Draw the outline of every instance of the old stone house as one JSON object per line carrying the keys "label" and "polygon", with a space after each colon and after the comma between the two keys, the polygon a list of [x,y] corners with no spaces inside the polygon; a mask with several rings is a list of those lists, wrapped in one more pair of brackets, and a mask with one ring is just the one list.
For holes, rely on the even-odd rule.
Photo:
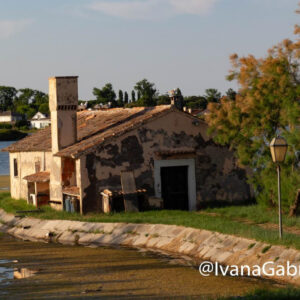
{"label": "old stone house", "polygon": [[77,112],[78,98],[77,77],[55,77],[49,79],[49,103],[51,114],[51,126],[41,130],[26,138],[13,144],[4,150],[10,153],[11,196],[16,199],[24,198],[36,204],[50,202],[50,205],[58,209],[66,208],[65,200],[70,197],[78,199],[80,213],[102,209],[101,192],[106,189],[115,191],[121,190],[121,171],[133,170],[137,190],[145,189],[148,195],[163,198],[165,208],[193,210],[201,208],[205,204],[216,201],[241,202],[250,198],[250,191],[245,179],[245,171],[238,166],[233,154],[228,148],[217,145],[207,136],[207,125],[197,118],[176,108],[176,95],[172,100],[173,105],[165,105],[153,107],[117,108],[106,110]]}

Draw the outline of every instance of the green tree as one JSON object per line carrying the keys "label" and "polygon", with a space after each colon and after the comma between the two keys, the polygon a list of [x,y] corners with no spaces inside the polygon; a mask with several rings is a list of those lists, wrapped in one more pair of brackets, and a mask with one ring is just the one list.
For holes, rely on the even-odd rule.
{"label": "green tree", "polygon": [[93,91],[94,96],[96,96],[97,103],[107,104],[110,103],[112,107],[116,107],[116,96],[115,92],[111,83],[107,83],[102,89],[94,88]]}
{"label": "green tree", "polygon": [[18,90],[18,96],[15,100],[15,106],[20,105],[28,105],[33,102],[34,94],[34,90],[27,88],[23,89]]}
{"label": "green tree", "polygon": [[13,87],[4,86],[0,86],[0,111],[5,111],[13,109],[13,105],[15,98],[17,94],[17,89]]}
{"label": "green tree", "polygon": [[206,88],[204,97],[206,98],[208,104],[209,103],[218,103],[220,101],[221,97],[221,93],[216,89],[210,88],[211,89],[207,89]]}
{"label": "green tree", "polygon": [[131,95],[131,102],[135,102],[136,100],[136,95],[134,90],[132,90]]}
{"label": "green tree", "polygon": [[141,106],[154,106],[156,103],[157,96],[157,91],[154,83],[150,83],[147,79],[140,80],[142,81],[137,82],[134,88],[137,92],[139,96],[138,99],[138,105]]}
{"label": "green tree", "polygon": [[47,114],[48,116],[49,112],[49,107],[48,103],[44,103],[40,105],[39,104],[39,108],[38,111],[44,114]]}
{"label": "green tree", "polygon": [[[271,49],[264,58],[256,58],[252,55],[245,57],[240,57],[236,54],[231,56],[232,70],[226,79],[231,80],[236,80],[240,87],[234,101],[227,96],[223,97],[219,103],[210,103],[208,107],[210,111],[206,118],[210,128],[210,132],[216,134],[214,138],[218,143],[230,145],[236,152],[241,164],[252,168],[252,174],[249,178],[255,189],[258,202],[269,205],[276,205],[277,197],[277,190],[276,171],[270,155],[269,143],[275,135],[280,134],[288,140],[289,150],[285,162],[282,166],[282,184],[283,204],[285,211],[294,203],[296,192],[300,187],[300,174],[296,152],[300,145],[300,129],[299,125],[300,115],[300,105],[299,101],[300,95],[300,38],[293,41],[287,39]],[[295,32],[299,37],[300,27],[296,25]]]}
{"label": "green tree", "polygon": [[225,96],[231,100],[235,100],[237,94],[236,91],[235,91],[231,88],[229,88],[226,92],[225,94],[227,95]]}
{"label": "green tree", "polygon": [[197,109],[206,109],[207,105],[207,99],[203,96],[186,96],[188,97],[184,97],[185,103],[186,106],[190,108]]}
{"label": "green tree", "polygon": [[48,95],[40,91],[27,88],[22,89],[18,90],[18,94],[16,98],[15,96],[14,103],[14,109],[15,111],[26,115],[28,117],[26,118],[30,118],[38,111],[40,111],[44,113],[49,114],[49,104]]}
{"label": "green tree", "polygon": [[166,93],[158,96],[157,105],[166,105],[170,104],[170,98],[168,94],[169,93]]}
{"label": "green tree", "polygon": [[119,107],[123,107],[124,105],[124,95],[122,90],[119,90],[118,95],[119,95],[117,103],[118,108]]}
{"label": "green tree", "polygon": [[127,104],[128,104],[129,100],[129,97],[127,91],[125,91],[124,96],[124,103]]}

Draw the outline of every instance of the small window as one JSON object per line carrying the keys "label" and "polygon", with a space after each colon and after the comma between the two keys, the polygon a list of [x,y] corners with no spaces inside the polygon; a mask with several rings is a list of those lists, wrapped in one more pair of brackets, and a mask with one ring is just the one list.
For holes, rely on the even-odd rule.
{"label": "small window", "polygon": [[18,175],[18,162],[16,158],[13,160],[14,174],[14,176],[17,177]]}

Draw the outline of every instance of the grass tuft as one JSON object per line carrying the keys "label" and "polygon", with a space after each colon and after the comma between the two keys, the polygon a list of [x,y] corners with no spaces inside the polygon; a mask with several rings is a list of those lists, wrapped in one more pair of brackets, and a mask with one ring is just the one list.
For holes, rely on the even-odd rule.
{"label": "grass tuft", "polygon": [[248,250],[252,249],[256,244],[257,243],[253,243],[248,246]]}
{"label": "grass tuft", "polygon": [[273,246],[269,245],[265,247],[264,247],[261,252],[264,253],[265,253]]}

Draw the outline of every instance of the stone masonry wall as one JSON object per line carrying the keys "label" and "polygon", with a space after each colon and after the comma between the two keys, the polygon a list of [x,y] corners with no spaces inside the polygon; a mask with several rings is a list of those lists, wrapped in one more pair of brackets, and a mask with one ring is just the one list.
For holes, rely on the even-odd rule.
{"label": "stone masonry wall", "polygon": [[[19,218],[0,209],[0,231],[5,232],[21,239],[33,241],[55,242],[72,245],[96,246],[111,245],[120,245],[134,247],[143,247],[156,250],[161,250],[191,257],[196,261],[203,260],[207,260],[213,262],[217,262],[223,265],[236,265],[240,266],[245,265],[251,266],[256,265],[262,266],[266,262],[274,262],[273,267],[277,265],[285,265],[288,261],[299,268],[300,262],[300,251],[282,246],[271,246],[267,244],[253,240],[209,231],[172,225],[146,224],[106,223],[92,223],[75,221],[53,220],[43,220],[32,218]],[[273,277],[272,278],[291,284],[300,285],[300,275],[295,276]]]}

